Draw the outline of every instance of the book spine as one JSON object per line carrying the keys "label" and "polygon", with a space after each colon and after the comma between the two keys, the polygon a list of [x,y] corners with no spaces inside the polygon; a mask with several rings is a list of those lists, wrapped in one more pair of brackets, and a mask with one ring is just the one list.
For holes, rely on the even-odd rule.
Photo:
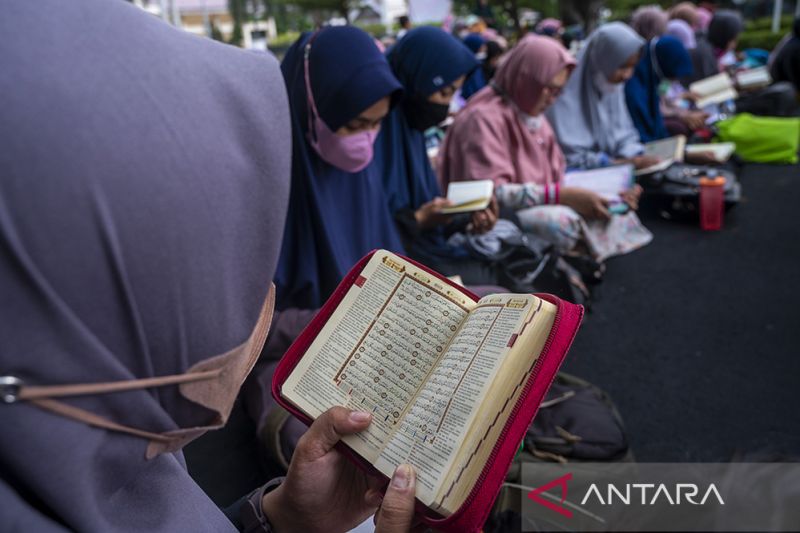
{"label": "book spine", "polygon": [[[429,516],[423,517],[423,522],[435,529],[447,532],[470,532],[480,530],[486,519],[519,445],[536,413],[540,402],[544,397],[573,341],[583,314],[583,308],[562,301],[550,295],[536,295],[558,306],[553,325],[541,353],[534,366],[519,398],[506,422],[499,439],[494,444],[488,460],[481,472],[476,483],[460,508],[449,517],[436,519]],[[539,382],[537,377],[546,365],[547,381],[539,392],[538,398],[530,398],[534,388]],[[522,409],[532,404],[536,402],[530,417],[524,421],[524,428],[520,428],[518,418]],[[565,325],[561,325],[568,306],[576,309],[569,314],[574,314]],[[502,478],[487,480],[491,473],[497,477],[497,471],[502,468]],[[515,430],[513,447],[507,441],[512,430]],[[564,326],[572,330],[568,332],[560,331]],[[554,346],[557,336],[562,336],[558,343]],[[499,459],[500,452],[505,452],[506,456]],[[475,502],[480,497],[482,501]]]}

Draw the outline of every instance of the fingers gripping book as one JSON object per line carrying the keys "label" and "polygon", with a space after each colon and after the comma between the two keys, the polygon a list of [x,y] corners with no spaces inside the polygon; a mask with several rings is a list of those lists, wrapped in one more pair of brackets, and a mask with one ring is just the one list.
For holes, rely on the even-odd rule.
{"label": "fingers gripping book", "polygon": [[480,299],[443,277],[401,256],[380,250],[360,261],[280,362],[273,383],[273,393],[280,403],[308,423],[331,407],[340,405],[373,413],[373,421],[366,431],[342,439],[350,456],[367,469],[390,477],[396,466],[407,462],[417,471],[417,498],[427,523],[443,530],[466,530],[481,528],[523,435],[567,351],[582,316],[582,308],[548,295],[496,294]]}

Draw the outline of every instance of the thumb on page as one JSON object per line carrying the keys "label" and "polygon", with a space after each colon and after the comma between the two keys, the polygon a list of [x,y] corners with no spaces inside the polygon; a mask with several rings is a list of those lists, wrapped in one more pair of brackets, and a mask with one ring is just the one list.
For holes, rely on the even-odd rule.
{"label": "thumb on page", "polygon": [[299,460],[312,461],[326,454],[341,440],[342,436],[356,433],[365,429],[371,421],[371,414],[366,412],[352,411],[343,407],[332,407],[320,415],[311,425],[306,433],[300,438],[294,454]]}
{"label": "thumb on page", "polygon": [[416,476],[413,468],[409,465],[400,465],[396,469],[387,488],[377,516],[375,533],[407,533],[411,530],[414,514]]}

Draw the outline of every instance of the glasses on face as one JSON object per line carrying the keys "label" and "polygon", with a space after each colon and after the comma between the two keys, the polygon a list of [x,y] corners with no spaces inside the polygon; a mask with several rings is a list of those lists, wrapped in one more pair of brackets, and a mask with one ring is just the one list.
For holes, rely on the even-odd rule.
{"label": "glasses on face", "polygon": [[546,85],[544,88],[547,92],[549,96],[554,97],[555,97],[559,96],[562,92],[564,88],[564,85],[556,85],[550,84],[552,85]]}

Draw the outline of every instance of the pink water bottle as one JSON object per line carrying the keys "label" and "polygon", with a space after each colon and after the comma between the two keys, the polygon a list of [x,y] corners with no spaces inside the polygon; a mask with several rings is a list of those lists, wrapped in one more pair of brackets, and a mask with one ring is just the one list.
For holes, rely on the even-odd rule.
{"label": "pink water bottle", "polygon": [[720,230],[723,224],[724,208],[724,186],[726,182],[725,178],[721,176],[715,177],[700,177],[700,225],[703,230]]}

